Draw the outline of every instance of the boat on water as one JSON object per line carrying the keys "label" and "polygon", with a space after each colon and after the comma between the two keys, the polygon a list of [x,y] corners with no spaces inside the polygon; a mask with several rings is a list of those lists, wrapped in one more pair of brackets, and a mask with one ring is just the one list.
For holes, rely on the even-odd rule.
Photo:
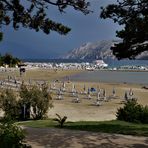
{"label": "boat on water", "polygon": [[94,71],[96,69],[93,67],[86,67],[86,70],[90,71]]}
{"label": "boat on water", "polygon": [[90,71],[94,71],[95,69],[99,69],[102,68],[100,69],[108,67],[108,63],[107,65],[103,60],[96,60],[94,61],[85,67],[86,70]]}
{"label": "boat on water", "polygon": [[96,60],[92,62],[94,63],[92,64],[94,64],[98,67],[100,68],[104,68],[108,67],[108,63],[107,65],[103,60]]}

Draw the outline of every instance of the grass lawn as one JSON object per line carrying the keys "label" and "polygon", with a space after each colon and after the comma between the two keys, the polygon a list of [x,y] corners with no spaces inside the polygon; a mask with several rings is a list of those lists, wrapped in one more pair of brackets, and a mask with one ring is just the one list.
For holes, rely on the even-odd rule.
{"label": "grass lawn", "polygon": [[[103,121],[99,122],[89,121],[71,122],[66,122],[63,128],[65,129],[78,130],[91,131],[96,132],[113,133],[129,135],[144,136],[148,136],[148,124],[138,124],[130,123],[122,121],[112,120],[114,121]],[[34,121],[20,122],[19,124],[26,126],[40,128],[54,127],[58,127],[58,123],[52,120],[37,120],[39,121]]]}

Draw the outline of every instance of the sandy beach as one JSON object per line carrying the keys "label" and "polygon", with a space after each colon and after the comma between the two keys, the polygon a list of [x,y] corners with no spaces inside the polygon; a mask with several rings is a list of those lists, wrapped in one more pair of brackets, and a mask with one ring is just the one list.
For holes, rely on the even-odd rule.
{"label": "sandy beach", "polygon": [[[65,92],[63,95],[63,99],[61,100],[57,100],[55,99],[56,97],[55,93],[52,93],[52,96],[54,104],[54,108],[51,109],[48,114],[50,118],[51,117],[54,118],[56,113],[57,113],[63,116],[67,116],[69,121],[95,121],[108,120],[112,120],[116,118],[116,112],[119,107],[123,106],[124,93],[130,89],[131,87],[134,93],[134,97],[137,98],[138,102],[143,105],[147,105],[148,103],[147,97],[148,95],[148,90],[142,89],[141,86],[137,85],[125,84],[115,84],[109,83],[111,84],[103,83],[81,82],[72,82],[70,83],[65,84],[69,92],[70,90],[70,85],[72,88],[72,84],[74,83],[77,90],[79,90],[79,97],[81,101],[80,103],[72,103],[73,98],[70,94]],[[106,96],[111,96],[113,88],[116,90],[116,94],[117,98],[115,99],[111,99],[111,100],[107,102],[103,102],[101,106],[95,106],[94,103],[97,98],[97,96],[96,95],[92,93],[91,96],[91,100],[87,99],[87,95],[82,95],[81,93],[83,89],[84,85],[85,83],[86,88],[91,87],[97,88],[98,87],[102,89],[106,89]],[[55,87],[58,87],[58,83],[57,86]]]}
{"label": "sandy beach", "polygon": [[[56,85],[55,86],[57,90],[51,90],[51,94],[53,101],[54,108],[53,106],[53,108],[49,110],[48,115],[49,118],[54,118],[56,113],[60,114],[62,116],[66,116],[68,117],[68,121],[92,121],[111,120],[116,118],[116,112],[119,107],[123,106],[123,102],[125,91],[129,91],[131,87],[132,88],[134,95],[135,98],[137,98],[138,102],[143,105],[147,105],[148,103],[148,90],[141,87],[143,86],[139,84],[117,83],[89,82],[89,80],[86,81],[88,82],[76,81],[68,81],[68,77],[79,73],[84,72],[85,71],[77,70],[60,70],[54,71],[56,70],[42,69],[35,69],[31,70],[28,70],[21,78],[19,75],[19,71],[13,71],[1,72],[0,77],[1,80],[6,79],[11,73],[11,76],[16,78],[18,80],[24,80],[27,84],[30,80],[32,84],[36,82],[42,82],[46,81],[50,86]],[[106,91],[106,97],[112,96],[112,92],[114,88],[115,89],[117,98],[109,100],[108,102],[104,101],[101,106],[98,106],[94,105],[94,101],[95,102],[97,98],[97,94],[95,93],[91,93],[91,99],[87,99],[89,95],[83,94],[82,94],[84,90],[84,85],[87,91],[89,87],[90,88],[101,89],[105,89]],[[80,103],[73,103],[72,100],[76,97],[73,97],[71,92],[72,90],[73,85],[75,85],[75,89],[77,90],[79,99],[80,99]],[[57,100],[57,91],[59,89],[63,86],[63,80],[65,83],[65,91],[62,95],[63,99],[61,100]]]}

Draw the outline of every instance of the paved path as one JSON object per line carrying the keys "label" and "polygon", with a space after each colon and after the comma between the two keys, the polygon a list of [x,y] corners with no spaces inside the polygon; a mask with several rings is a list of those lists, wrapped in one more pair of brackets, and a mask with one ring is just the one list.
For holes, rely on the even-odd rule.
{"label": "paved path", "polygon": [[26,140],[27,140],[29,144],[31,144],[33,148],[148,148],[148,137],[139,137],[123,135],[113,134],[98,133],[92,132],[82,131],[68,130],[64,129],[46,128],[29,128],[27,127],[26,129],[28,133],[27,136]]}

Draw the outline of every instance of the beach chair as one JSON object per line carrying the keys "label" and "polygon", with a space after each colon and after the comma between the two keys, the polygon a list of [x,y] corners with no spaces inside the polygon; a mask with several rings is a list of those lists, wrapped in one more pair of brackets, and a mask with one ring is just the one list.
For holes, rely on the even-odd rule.
{"label": "beach chair", "polygon": [[71,101],[74,103],[80,103],[80,99],[78,97],[76,98],[75,98]]}
{"label": "beach chair", "polygon": [[92,99],[91,95],[89,93],[87,99],[90,99],[88,100]]}
{"label": "beach chair", "polygon": [[57,91],[57,95],[56,99],[58,100],[62,100],[63,99],[62,94],[62,93],[61,89],[58,89]]}
{"label": "beach chair", "polygon": [[115,97],[116,96],[116,92],[114,87],[112,91],[112,96]]}
{"label": "beach chair", "polygon": [[70,96],[75,97],[77,96],[77,95],[75,91],[71,93],[73,94]]}
{"label": "beach chair", "polygon": [[127,91],[125,91],[123,99],[124,99],[123,102],[130,100],[129,99]]}
{"label": "beach chair", "polygon": [[98,100],[97,99],[95,103],[94,101],[94,105],[97,106],[101,106],[102,105],[102,101]]}
{"label": "beach chair", "polygon": [[103,99],[103,101],[108,102],[109,101],[109,97],[104,96]]}

